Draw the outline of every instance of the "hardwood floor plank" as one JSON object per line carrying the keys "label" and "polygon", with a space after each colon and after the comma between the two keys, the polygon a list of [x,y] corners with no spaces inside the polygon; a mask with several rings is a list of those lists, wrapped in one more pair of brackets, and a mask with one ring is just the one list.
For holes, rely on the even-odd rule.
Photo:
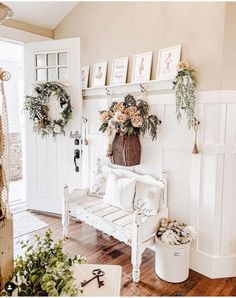
{"label": "hardwood floor plank", "polygon": [[[81,255],[86,257],[88,263],[105,264],[113,264],[122,266],[121,296],[126,296],[236,296],[236,278],[211,279],[191,270],[187,281],[177,284],[169,283],[158,278],[155,272],[155,253],[148,249],[143,253],[141,269],[141,279],[139,283],[133,283],[132,280],[131,248],[127,245],[103,233],[99,232],[94,228],[77,220],[71,220],[69,232],[70,238],[64,242],[64,247],[65,251],[72,255],[76,254]],[[48,224],[52,231],[54,240],[63,239],[61,218],[44,214],[32,213],[37,217]],[[33,241],[35,234],[40,235],[44,234],[47,228],[45,228],[20,237],[14,240],[15,248],[15,254],[22,254],[22,250],[17,242],[23,239]],[[116,220],[125,222],[123,218]],[[97,207],[88,207],[95,209]],[[126,222],[128,221],[126,217]]]}

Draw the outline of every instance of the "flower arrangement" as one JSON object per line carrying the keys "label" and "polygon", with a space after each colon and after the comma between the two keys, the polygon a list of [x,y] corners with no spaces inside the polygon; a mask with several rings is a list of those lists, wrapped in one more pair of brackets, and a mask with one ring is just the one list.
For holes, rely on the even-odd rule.
{"label": "flower arrangement", "polygon": [[194,239],[196,239],[196,232],[194,228],[194,227],[184,224],[186,223],[181,223],[176,220],[175,220],[168,218],[162,218],[161,223],[156,235],[158,239],[162,241],[164,243],[170,245],[178,245],[185,244],[190,242]]}
{"label": "flower arrangement", "polygon": [[186,61],[181,61],[178,65],[178,73],[173,83],[174,85],[173,87],[175,91],[176,99],[176,111],[177,119],[180,121],[182,118],[182,113],[183,111],[186,115],[188,127],[190,129],[194,125],[196,98],[195,92],[197,84],[196,76],[196,73],[194,69],[190,67],[189,63]]}
{"label": "flower arrangement", "polygon": [[45,232],[44,240],[37,236],[35,245],[28,242],[21,241],[22,248],[26,249],[24,258],[20,255],[15,261],[15,265],[10,279],[6,284],[3,291],[0,294],[0,296],[12,296],[13,294],[19,296],[78,296],[82,291],[73,284],[73,278],[71,266],[76,263],[81,264],[86,263],[86,259],[78,256],[71,258],[63,252],[63,243],[61,240],[56,243],[53,242],[51,229]]}
{"label": "flower arrangement", "polygon": [[144,135],[147,131],[153,140],[157,138],[157,126],[161,124],[161,122],[156,115],[149,115],[149,107],[147,102],[142,99],[136,100],[132,95],[128,94],[122,102],[113,102],[108,110],[104,110],[100,112],[100,120],[103,122],[99,130],[104,133],[106,131],[116,130],[116,131],[124,134],[129,136],[136,135]]}

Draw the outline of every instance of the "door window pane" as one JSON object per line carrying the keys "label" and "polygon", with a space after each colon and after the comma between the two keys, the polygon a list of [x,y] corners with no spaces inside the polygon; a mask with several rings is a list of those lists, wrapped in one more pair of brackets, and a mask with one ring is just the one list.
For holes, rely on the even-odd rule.
{"label": "door window pane", "polygon": [[56,53],[50,53],[48,54],[47,55],[47,66],[56,66]]}
{"label": "door window pane", "polygon": [[48,81],[54,81],[58,80],[57,73],[57,68],[48,68]]}
{"label": "door window pane", "polygon": [[46,75],[46,69],[42,69],[44,68],[40,69],[36,69],[36,81],[45,81],[47,80]]}
{"label": "door window pane", "polygon": [[43,54],[36,54],[36,66],[39,67],[45,66],[45,55]]}
{"label": "door window pane", "polygon": [[60,67],[59,69],[58,67],[59,76],[59,80],[62,81],[68,81],[68,67]]}
{"label": "door window pane", "polygon": [[58,65],[67,65],[67,52],[60,52],[62,53],[58,53]]}

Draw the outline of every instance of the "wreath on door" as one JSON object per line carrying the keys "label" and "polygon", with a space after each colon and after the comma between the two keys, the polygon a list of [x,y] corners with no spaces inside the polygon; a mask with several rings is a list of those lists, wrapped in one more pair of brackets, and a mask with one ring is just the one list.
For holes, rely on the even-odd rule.
{"label": "wreath on door", "polygon": [[[34,131],[38,133],[43,137],[51,135],[55,138],[56,136],[61,134],[65,135],[65,131],[64,129],[68,122],[72,117],[72,108],[69,95],[65,90],[63,85],[55,82],[47,82],[36,84],[34,90],[35,96],[27,95],[24,105],[24,109],[29,112],[29,118],[33,121],[33,125]],[[50,119],[49,101],[52,96],[55,97],[58,102],[61,109],[58,119]]]}

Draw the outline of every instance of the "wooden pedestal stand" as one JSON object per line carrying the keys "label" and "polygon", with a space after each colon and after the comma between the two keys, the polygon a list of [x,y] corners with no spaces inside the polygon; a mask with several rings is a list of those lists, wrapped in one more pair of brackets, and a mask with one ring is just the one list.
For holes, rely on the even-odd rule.
{"label": "wooden pedestal stand", "polygon": [[9,209],[9,196],[8,198],[9,190],[9,154],[8,131],[8,122],[6,102],[3,81],[6,81],[10,79],[10,74],[0,68],[0,290],[2,289],[9,278],[11,274],[13,267],[13,225],[12,216]]}

